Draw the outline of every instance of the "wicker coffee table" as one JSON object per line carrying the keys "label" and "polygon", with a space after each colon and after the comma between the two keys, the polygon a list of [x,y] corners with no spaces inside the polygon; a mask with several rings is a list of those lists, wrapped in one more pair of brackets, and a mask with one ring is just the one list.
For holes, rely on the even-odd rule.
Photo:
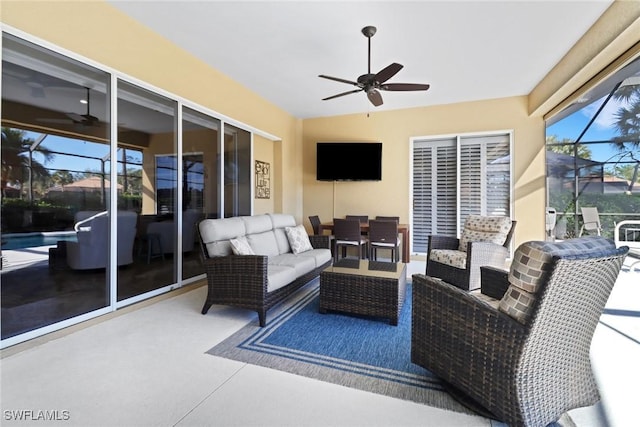
{"label": "wicker coffee table", "polygon": [[320,274],[320,291],[319,312],[335,311],[352,314],[389,318],[391,325],[396,325],[404,303],[406,291],[406,264],[352,259],[343,259],[326,269]]}

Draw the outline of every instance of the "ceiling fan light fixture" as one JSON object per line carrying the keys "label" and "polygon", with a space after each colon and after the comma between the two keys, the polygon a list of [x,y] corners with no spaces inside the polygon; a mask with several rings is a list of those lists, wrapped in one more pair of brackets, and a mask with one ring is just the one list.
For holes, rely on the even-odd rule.
{"label": "ceiling fan light fixture", "polygon": [[371,38],[377,32],[376,27],[372,26],[366,26],[361,31],[364,36],[368,38],[368,66],[367,73],[359,76],[355,82],[353,81],[325,75],[319,75],[319,77],[356,86],[358,89],[342,93],[322,99],[327,100],[362,91],[366,93],[369,100],[376,107],[382,105],[382,97],[379,91],[425,91],[429,89],[429,84],[415,84],[401,83],[383,84],[391,78],[404,67],[400,64],[394,62],[377,73],[371,73]]}

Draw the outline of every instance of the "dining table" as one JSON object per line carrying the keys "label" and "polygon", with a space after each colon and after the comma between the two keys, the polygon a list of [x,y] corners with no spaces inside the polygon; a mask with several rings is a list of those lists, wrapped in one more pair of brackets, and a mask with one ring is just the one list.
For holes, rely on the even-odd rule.
{"label": "dining table", "polygon": [[[398,223],[398,231],[402,237],[402,263],[408,263],[410,259],[409,240],[409,231],[410,229],[409,224]],[[319,229],[319,234],[323,234],[324,231],[328,231],[332,234],[334,226],[333,222],[326,222],[320,224]],[[360,228],[362,234],[368,234],[369,230],[369,222],[360,222]]]}

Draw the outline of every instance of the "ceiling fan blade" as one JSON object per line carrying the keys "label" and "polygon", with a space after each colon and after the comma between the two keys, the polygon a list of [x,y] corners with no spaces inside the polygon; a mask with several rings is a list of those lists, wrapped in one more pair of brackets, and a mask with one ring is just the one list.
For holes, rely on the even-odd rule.
{"label": "ceiling fan blade", "polygon": [[419,91],[428,90],[431,86],[428,84],[422,84],[400,83],[392,83],[390,84],[385,84],[380,86],[380,90],[395,91]]}
{"label": "ceiling fan blade", "polygon": [[323,100],[328,100],[343,96],[350,94],[356,93],[361,91],[364,89],[358,89],[354,90],[345,92],[335,95],[322,99]]}
{"label": "ceiling fan blade", "polygon": [[373,105],[377,107],[383,104],[381,93],[374,89],[370,89],[367,93],[368,98]]}
{"label": "ceiling fan blade", "polygon": [[351,81],[349,80],[333,77],[325,75],[319,75],[319,77],[335,81],[343,83],[350,84],[355,86],[359,86],[360,85],[356,82]]}
{"label": "ceiling fan blade", "polygon": [[396,63],[392,63],[392,64],[388,66],[379,72],[375,76],[375,80],[379,83],[383,83],[392,77],[404,67],[400,64]]}
{"label": "ceiling fan blade", "polygon": [[36,120],[39,122],[45,123],[62,124],[72,124],[75,122],[71,119],[55,118],[37,118]]}
{"label": "ceiling fan blade", "polygon": [[75,122],[81,122],[87,119],[82,115],[75,113],[65,113],[69,118]]}

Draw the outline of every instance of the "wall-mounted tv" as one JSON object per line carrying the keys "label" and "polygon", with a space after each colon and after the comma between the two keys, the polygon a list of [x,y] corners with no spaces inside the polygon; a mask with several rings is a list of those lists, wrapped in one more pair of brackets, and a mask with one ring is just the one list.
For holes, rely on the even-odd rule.
{"label": "wall-mounted tv", "polygon": [[322,181],[380,181],[382,177],[382,143],[378,142],[317,142],[317,180]]}

